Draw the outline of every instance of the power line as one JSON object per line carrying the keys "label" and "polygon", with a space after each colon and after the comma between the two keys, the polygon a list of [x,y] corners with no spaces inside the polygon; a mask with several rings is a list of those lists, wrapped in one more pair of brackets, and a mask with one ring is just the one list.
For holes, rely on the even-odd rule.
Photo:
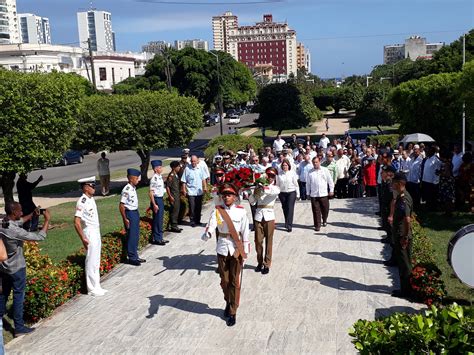
{"label": "power line", "polygon": [[[346,39],[369,38],[381,37],[396,36],[400,36],[413,35],[413,32],[409,33],[404,33],[382,34],[364,35],[346,36],[330,37],[312,38],[300,39],[298,40],[305,41],[314,41],[325,40]],[[447,33],[463,32],[466,30],[460,29],[458,30],[435,31],[417,31],[418,34],[426,34]]]}
{"label": "power line", "polygon": [[183,1],[179,1],[145,0],[134,0],[137,2],[152,3],[170,5],[227,5],[250,5],[261,4],[278,3],[282,3],[287,1],[285,0],[264,0],[256,1],[222,2],[197,2]]}

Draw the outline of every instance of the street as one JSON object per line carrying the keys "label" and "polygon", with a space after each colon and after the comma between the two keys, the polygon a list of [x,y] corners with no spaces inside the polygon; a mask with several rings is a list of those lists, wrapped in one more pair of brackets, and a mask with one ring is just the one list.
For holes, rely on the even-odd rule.
{"label": "street", "polygon": [[[29,181],[34,181],[41,175],[43,175],[43,181],[37,186],[42,186],[76,180],[83,177],[92,176],[97,174],[97,168],[96,163],[100,156],[100,153],[85,155],[83,164],[76,164],[65,166],[50,167],[48,168],[34,171],[29,174]],[[129,150],[109,153],[110,167],[111,172],[120,171],[124,171],[130,167],[134,167],[138,168],[140,164],[140,159],[134,151]],[[204,127],[196,136],[188,146],[193,154],[202,155],[203,148],[207,145],[208,141],[220,134],[220,128],[218,124],[208,127]],[[164,159],[172,157],[179,158],[183,147],[171,148],[153,151],[152,154],[152,159]],[[257,114],[246,114],[241,116],[241,123],[236,126],[240,128],[250,125],[257,116]],[[224,117],[223,122],[223,133],[227,134],[228,128],[227,121]]]}

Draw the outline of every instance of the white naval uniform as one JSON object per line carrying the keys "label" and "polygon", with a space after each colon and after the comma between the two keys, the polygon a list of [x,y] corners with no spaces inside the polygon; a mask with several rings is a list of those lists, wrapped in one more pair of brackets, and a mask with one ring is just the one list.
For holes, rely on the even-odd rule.
{"label": "white naval uniform", "polygon": [[[229,255],[233,255],[236,249],[236,245],[231,236],[228,227],[220,213],[218,208],[214,208],[207,226],[206,229],[207,234],[212,234],[217,228],[219,232],[219,237],[217,243],[216,250],[217,254],[225,256]],[[250,231],[249,226],[249,222],[245,208],[240,205],[233,204],[229,207],[222,205],[225,209],[232,221],[236,230],[239,234],[244,248],[244,252],[248,255],[250,252],[250,244],[249,237]]]}
{"label": "white naval uniform", "polygon": [[249,197],[249,201],[251,205],[257,205],[257,209],[254,218],[255,221],[262,222],[262,220],[266,221],[270,221],[275,220],[274,205],[279,193],[280,193],[280,188],[276,185],[272,184],[264,187],[263,193],[259,196],[255,196],[255,194],[251,194]]}
{"label": "white naval uniform", "polygon": [[76,209],[75,216],[80,218],[84,225],[83,233],[89,242],[85,261],[86,281],[88,292],[100,292],[102,289],[100,285],[100,270],[101,248],[101,237],[99,219],[97,207],[94,198],[83,194],[76,204]]}

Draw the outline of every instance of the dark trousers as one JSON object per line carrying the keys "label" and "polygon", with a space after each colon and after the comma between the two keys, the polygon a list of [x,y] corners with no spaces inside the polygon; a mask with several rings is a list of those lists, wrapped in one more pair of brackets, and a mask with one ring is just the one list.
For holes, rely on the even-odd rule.
{"label": "dark trousers", "polygon": [[139,226],[140,219],[139,218],[139,210],[126,210],[126,216],[130,223],[127,232],[127,239],[126,243],[128,259],[131,260],[138,260],[138,246],[140,229]]}
{"label": "dark trousers", "polygon": [[327,220],[329,211],[329,199],[326,195],[326,197],[311,197],[311,204],[312,208],[313,216],[314,227],[318,229],[321,227],[321,221],[326,224]]}
{"label": "dark trousers", "polygon": [[24,301],[26,282],[26,268],[23,268],[13,274],[9,274],[1,273],[2,281],[3,291],[0,295],[0,321],[6,313],[6,304],[10,294],[13,289],[13,318],[16,331],[20,329],[24,326],[23,313]]}
{"label": "dark trousers", "polygon": [[250,206],[252,217],[253,229],[255,229],[255,219],[254,219],[257,209],[257,204],[253,205],[250,204]]}
{"label": "dark trousers", "polygon": [[381,201],[382,197],[381,190],[382,186],[381,184],[377,184],[376,189],[376,195],[378,198],[379,207],[379,211],[381,210],[382,200]]}
{"label": "dark trousers", "polygon": [[[271,266],[272,259],[272,255],[273,237],[275,226],[275,220],[267,221],[263,220],[261,221],[255,221],[255,245],[257,256],[257,261],[259,265],[263,265],[267,267]],[[263,246],[263,242],[265,239],[265,249]]]}
{"label": "dark trousers", "polygon": [[411,259],[412,249],[412,240],[410,237],[408,245],[405,249],[402,248],[399,235],[393,235],[395,244],[394,246],[393,253],[398,265],[401,289],[402,294],[409,296],[412,290],[409,279],[412,269]]}
{"label": "dark trousers", "polygon": [[170,204],[169,219],[169,223],[172,229],[173,228],[178,228],[178,222],[180,210],[181,200],[180,201],[180,196],[179,194],[175,196],[174,197],[174,203]]}
{"label": "dark trousers", "polygon": [[377,193],[376,186],[370,186],[366,185],[365,187],[366,197],[373,197],[377,196]]}
{"label": "dark trousers", "polygon": [[363,194],[362,185],[358,183],[356,184],[349,184],[348,187],[348,197],[351,198],[358,198],[362,197]]}
{"label": "dark trousers", "polygon": [[306,182],[298,181],[299,186],[300,196],[301,200],[305,200],[307,199],[306,186]]}
{"label": "dark trousers", "polygon": [[406,188],[408,192],[412,198],[413,202],[414,210],[417,211],[419,210],[421,196],[420,191],[420,183],[408,182],[406,186]]}
{"label": "dark trousers", "polygon": [[218,270],[220,275],[221,281],[221,287],[224,294],[224,298],[226,302],[230,307],[229,311],[230,315],[235,315],[239,305],[240,297],[240,282],[241,264],[240,257],[236,258],[232,255],[225,256],[218,254]]}
{"label": "dark trousers", "polygon": [[426,202],[427,206],[432,208],[435,207],[438,199],[438,185],[436,184],[428,183],[426,182],[422,182],[422,189],[421,187],[423,201],[424,200]]}
{"label": "dark trousers", "polygon": [[193,196],[189,196],[188,194],[189,208],[189,212],[190,222],[193,224],[200,224],[201,215],[202,207],[203,195]]}
{"label": "dark trousers", "polygon": [[152,240],[155,241],[162,241],[163,239],[163,230],[164,208],[164,204],[163,197],[156,197],[155,195],[154,200],[158,207],[158,211],[156,214],[153,209],[153,205],[150,206],[153,212]]}
{"label": "dark trousers", "polygon": [[347,178],[337,179],[335,186],[335,197],[340,199],[343,198],[347,198],[348,195],[347,190],[348,180]]}
{"label": "dark trousers", "polygon": [[284,215],[285,221],[285,227],[288,228],[292,228],[293,223],[294,211],[295,204],[296,200],[296,191],[292,191],[294,192],[282,192],[279,194],[279,198],[281,203]]}

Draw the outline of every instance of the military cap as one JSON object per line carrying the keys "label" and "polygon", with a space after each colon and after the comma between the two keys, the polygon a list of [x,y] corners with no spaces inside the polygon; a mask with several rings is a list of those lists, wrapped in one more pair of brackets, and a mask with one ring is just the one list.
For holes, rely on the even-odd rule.
{"label": "military cap", "polygon": [[159,167],[163,165],[161,160],[153,160],[152,162],[151,160],[151,165],[153,169],[157,167]]}
{"label": "military cap", "polygon": [[189,148],[185,148],[181,151],[185,154],[189,154],[190,150]]}
{"label": "military cap", "polygon": [[405,174],[401,172],[397,172],[397,174],[396,172],[392,181],[397,181],[402,182],[402,181],[406,183],[407,181],[407,179]]}
{"label": "military cap", "polygon": [[229,183],[225,183],[220,187],[219,192],[221,194],[230,194],[237,195],[238,193],[238,189],[233,185]]}
{"label": "military cap", "polygon": [[173,169],[179,166],[179,162],[177,161],[172,161],[170,164],[170,168]]}
{"label": "military cap", "polygon": [[266,169],[265,172],[268,175],[276,175],[274,176],[278,175],[278,173],[276,169],[272,167],[270,167]]}
{"label": "military cap", "polygon": [[389,172],[396,173],[396,169],[391,165],[386,165],[382,167],[382,170],[386,172]]}
{"label": "military cap", "polygon": [[82,185],[86,184],[90,185],[95,186],[96,182],[95,176],[90,176],[92,177],[82,178],[76,181]]}
{"label": "military cap", "polygon": [[394,155],[398,155],[399,153],[399,151],[398,150],[394,150],[393,153]]}
{"label": "military cap", "polygon": [[225,174],[225,170],[221,167],[218,167],[214,168],[213,172],[215,173],[213,174]]}
{"label": "military cap", "polygon": [[140,170],[132,168],[128,168],[130,169],[127,169],[127,175],[130,176],[134,176],[139,177],[141,174]]}
{"label": "military cap", "polygon": [[224,158],[220,155],[216,155],[214,158],[214,160],[219,160],[219,161],[223,159]]}

